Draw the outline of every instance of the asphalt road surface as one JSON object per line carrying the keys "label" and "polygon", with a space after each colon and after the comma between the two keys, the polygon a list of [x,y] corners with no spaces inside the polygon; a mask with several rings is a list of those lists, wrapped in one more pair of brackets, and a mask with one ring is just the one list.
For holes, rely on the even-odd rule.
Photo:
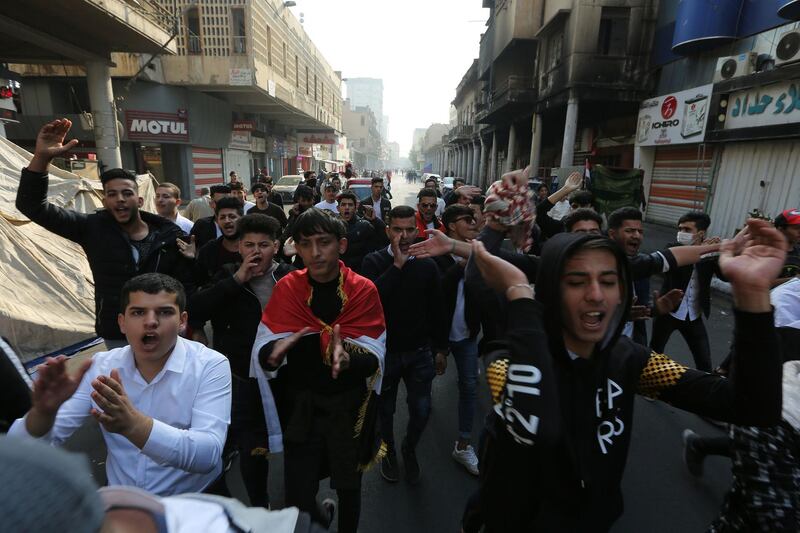
{"label": "asphalt road surface", "polygon": [[[636,407],[631,448],[623,484],[626,511],[613,529],[614,533],[646,531],[650,533],[702,532],[717,514],[731,479],[729,459],[711,457],[706,460],[704,478],[696,479],[689,475],[682,462],[681,432],[688,427],[703,435],[720,435],[721,430],[696,416],[681,411],[660,402],[649,402],[639,398]],[[361,531],[367,533],[445,532],[458,531],[465,502],[477,487],[477,481],[450,457],[457,434],[457,378],[455,366],[451,361],[446,374],[433,382],[433,412],[417,451],[422,471],[422,482],[414,488],[403,481],[401,459],[401,481],[395,484],[385,483],[376,467],[367,472],[363,477]],[[707,323],[714,365],[718,364],[727,354],[732,332],[732,317],[729,300],[715,295],[711,316]],[[75,435],[69,446],[74,449],[91,449],[95,476],[101,484],[104,480],[103,445],[96,428],[86,427]],[[278,455],[271,458],[270,493],[273,509],[283,506],[282,457]],[[407,204],[416,207],[416,193],[422,184],[407,185],[403,176],[393,180],[393,205]],[[666,353],[681,363],[694,366],[689,351],[680,335],[676,333],[669,342]],[[489,394],[484,380],[480,380],[478,411],[475,418],[474,441],[480,433],[483,418],[489,409]],[[395,421],[396,440],[402,438],[407,420],[405,393],[400,391]],[[234,496],[247,501],[235,464],[227,479]],[[320,485],[320,498],[336,495],[325,482]]]}

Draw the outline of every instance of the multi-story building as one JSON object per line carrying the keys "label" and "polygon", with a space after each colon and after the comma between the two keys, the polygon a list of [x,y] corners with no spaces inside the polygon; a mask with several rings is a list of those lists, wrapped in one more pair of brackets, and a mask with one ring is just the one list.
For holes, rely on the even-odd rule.
{"label": "multi-story building", "polygon": [[[117,66],[111,69],[116,119],[121,135],[121,165],[139,172],[150,171],[158,178],[178,182],[187,198],[199,187],[226,181],[229,171],[236,171],[246,182],[262,167],[275,176],[307,169],[339,167],[336,157],[337,135],[341,130],[341,77],[329,65],[283,2],[276,0],[243,0],[235,6],[226,0],[148,0],[144,3],[175,22],[173,39],[165,38],[174,49],[175,55],[146,56],[115,54],[113,59]],[[79,113],[86,109],[87,73],[82,68],[23,65],[18,67],[24,78],[24,85],[38,97],[28,99],[27,112],[44,120],[64,112]],[[33,140],[32,132],[23,130],[21,139]],[[85,152],[93,148],[86,139]]]}
{"label": "multi-story building", "polygon": [[478,171],[481,165],[481,141],[480,131],[484,126],[475,122],[475,118],[479,96],[477,74],[478,59],[476,59],[470,66],[456,89],[456,96],[452,103],[452,112],[451,127],[448,133],[447,143],[442,145],[439,153],[434,157],[433,166],[436,172],[463,177],[470,183],[478,183]]}
{"label": "multi-story building", "polygon": [[352,107],[348,98],[345,103],[342,115],[343,130],[348,138],[348,146],[351,158],[356,168],[361,169],[376,170],[381,168],[382,146],[377,120],[375,114],[370,107],[364,106]]}
{"label": "multi-story building", "polygon": [[372,78],[346,78],[345,83],[347,90],[347,98],[351,103],[351,108],[362,107],[369,107],[375,115],[379,132],[382,138],[386,140],[386,133],[388,126],[388,119],[384,125],[383,104],[383,83],[382,79]]}
{"label": "multi-story building", "polygon": [[429,126],[425,131],[425,135],[420,142],[420,148],[418,152],[420,166],[428,172],[435,172],[438,168],[441,175],[453,175],[454,170],[445,166],[446,161],[454,162],[454,158],[444,159],[450,154],[451,149],[448,143],[448,133],[450,130],[450,124],[434,123]]}
{"label": "multi-story building", "polygon": [[[3,78],[23,83],[18,92],[20,116],[12,109],[5,109],[1,120],[8,123],[7,135],[13,140],[32,148],[39,128],[57,116],[68,116],[77,124],[72,133],[85,142],[76,151],[90,151],[103,167],[120,167],[122,163],[116,113],[114,108],[115,96],[111,81],[111,73],[115,63],[111,54],[137,52],[152,54],[171,54],[177,50],[170,34],[175,22],[171,14],[150,1],[128,2],[121,0],[88,0],[70,3],[31,0],[24,2],[0,2],[0,22],[2,29],[0,61],[11,64],[11,69],[4,69]],[[41,72],[59,72],[62,77],[69,71],[80,71],[83,79],[78,90],[66,83],[52,90],[30,85],[21,76],[16,64],[34,63]],[[131,74],[140,68],[138,64]]]}
{"label": "multi-story building", "polygon": [[660,0],[652,56],[657,83],[651,98],[643,99],[638,116],[636,142],[638,164],[645,172],[644,190],[648,198],[646,218],[653,222],[673,225],[682,214],[691,209],[705,210],[712,217],[711,234],[728,237],[743,224],[749,212],[756,210],[770,218],[800,203],[800,106],[800,29],[796,20],[800,19],[799,2],[785,2],[728,0],[718,4]]}

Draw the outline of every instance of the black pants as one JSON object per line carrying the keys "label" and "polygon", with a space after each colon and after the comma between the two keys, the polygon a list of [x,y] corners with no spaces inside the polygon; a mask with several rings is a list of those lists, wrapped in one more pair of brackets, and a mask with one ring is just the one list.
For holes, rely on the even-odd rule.
{"label": "black pants", "polygon": [[711,372],[710,346],[707,333],[702,316],[693,321],[685,320],[679,320],[668,314],[654,318],[653,324],[652,339],[650,346],[652,350],[658,353],[662,353],[670,336],[675,330],[679,331],[685,340],[693,356],[697,370]]}
{"label": "black pants", "polygon": [[[284,453],[284,477],[287,506],[296,506],[302,511],[308,512],[314,521],[327,528],[327,519],[322,514],[316,500],[316,496],[319,489],[320,473],[326,469],[327,452],[322,442],[313,439],[303,443],[286,443]],[[356,533],[358,529],[361,499],[360,488],[355,489],[337,489],[338,505],[338,532],[343,533]]]}
{"label": "black pants", "polygon": [[232,375],[232,405],[231,422],[226,443],[226,450],[232,448],[238,450],[241,474],[251,506],[269,507],[268,486],[268,474],[269,466],[267,454],[268,436],[257,381],[252,378],[242,378]]}

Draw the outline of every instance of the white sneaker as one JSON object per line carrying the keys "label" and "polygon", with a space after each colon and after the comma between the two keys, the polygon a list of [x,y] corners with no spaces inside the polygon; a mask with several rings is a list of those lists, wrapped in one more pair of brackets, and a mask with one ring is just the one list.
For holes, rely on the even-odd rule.
{"label": "white sneaker", "polygon": [[454,460],[464,466],[469,473],[477,476],[480,473],[478,468],[479,462],[476,453],[471,445],[467,445],[466,449],[462,450],[459,450],[456,442],[452,455]]}

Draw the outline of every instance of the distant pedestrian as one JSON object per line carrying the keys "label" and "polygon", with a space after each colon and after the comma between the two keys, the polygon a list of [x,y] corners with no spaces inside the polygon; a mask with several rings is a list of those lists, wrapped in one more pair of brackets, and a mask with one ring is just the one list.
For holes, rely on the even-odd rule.
{"label": "distant pedestrian", "polygon": [[204,217],[213,216],[213,207],[210,206],[211,199],[209,195],[209,188],[203,186],[199,191],[199,197],[191,200],[184,211],[183,215],[191,221],[195,222],[199,219]]}

